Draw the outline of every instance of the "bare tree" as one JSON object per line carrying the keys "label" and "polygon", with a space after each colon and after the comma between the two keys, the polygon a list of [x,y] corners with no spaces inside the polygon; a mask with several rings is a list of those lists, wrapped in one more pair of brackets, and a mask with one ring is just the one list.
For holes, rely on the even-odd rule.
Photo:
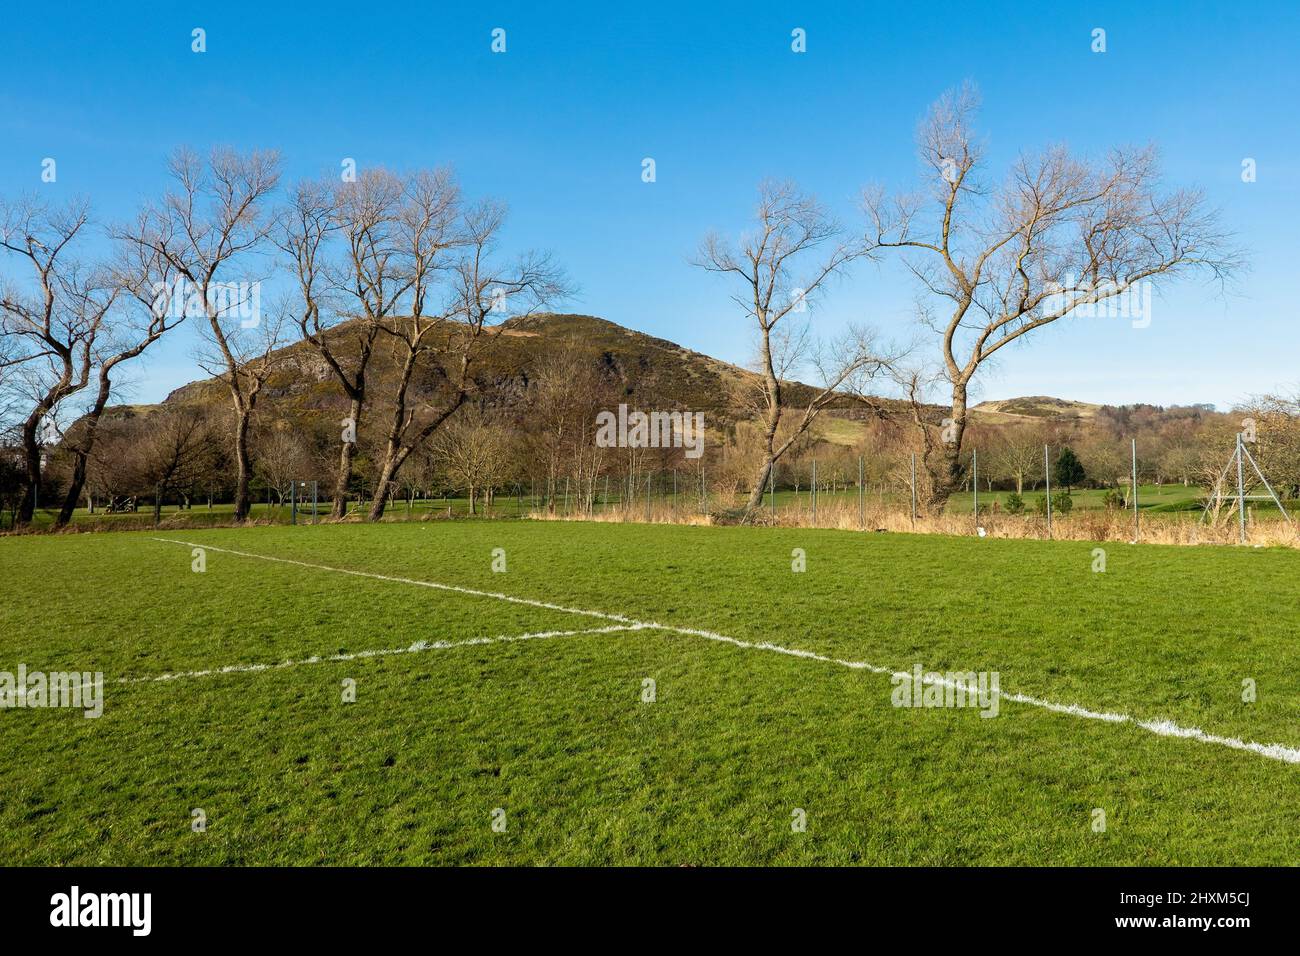
{"label": "bare tree", "polygon": [[609,450],[595,443],[596,422],[600,412],[611,408],[618,400],[620,389],[588,358],[571,348],[549,354],[532,369],[527,400],[526,433],[533,457],[543,465],[547,511],[555,513],[558,488],[564,478],[571,476],[576,483],[576,492],[585,512],[593,508],[596,479],[604,467]]}
{"label": "bare tree", "polygon": [[1045,442],[1039,430],[1024,425],[1007,427],[1001,431],[994,449],[994,467],[1003,475],[1014,481],[1016,494],[1023,494],[1026,482],[1043,473],[1043,450]]}
{"label": "bare tree", "polygon": [[865,372],[872,374],[883,365],[867,333],[857,330],[846,337],[834,359],[822,361],[822,387],[799,414],[795,426],[777,438],[785,412],[785,376],[809,357],[811,345],[807,329],[788,318],[805,312],[832,278],[861,253],[842,239],[840,227],[821,204],[791,183],[760,183],[755,230],[741,237],[737,247],[713,233],[705,238],[695,264],[707,271],[732,276],[741,289],[731,297],[756,327],[758,342],[757,368],[760,377],[754,410],[763,427],[763,457],[750,485],[746,511],[751,512],[760,507],[771,469],[847,382]]}
{"label": "bare tree", "polygon": [[136,479],[141,491],[153,493],[153,515],[155,524],[160,520],[162,498],[167,494],[189,488],[204,473],[213,453],[210,418],[202,408],[186,405],[167,405],[154,412],[145,424],[144,434],[137,435],[133,446],[136,457]]}
{"label": "bare tree", "polygon": [[177,188],[122,233],[123,239],[160,255],[183,285],[178,294],[183,296],[185,313],[202,317],[205,347],[199,364],[226,384],[234,410],[233,450],[236,466],[235,521],[245,521],[250,511],[249,483],[252,473],[248,444],[249,428],[257,396],[271,368],[272,353],[279,343],[280,321],[269,323],[254,315],[260,304],[260,280],[250,280],[250,259],[265,245],[271,226],[264,209],[279,180],[279,158],[275,152],[254,152],[244,156],[228,149],[213,150],[206,162],[184,148],[174,153],[168,165]]}
{"label": "bare tree", "polygon": [[[404,184],[399,177],[385,170],[370,170],[351,183],[306,182],[298,185],[277,234],[277,244],[291,256],[302,302],[296,320],[303,338],[317,350],[348,398],[349,412],[341,431],[331,516],[343,518],[357,450],[357,436],[366,406],[368,370],[383,323],[389,320],[411,287],[413,281],[407,258],[397,241]],[[455,205],[455,187],[446,171],[433,174],[447,182],[447,203]],[[347,334],[328,334],[331,329],[347,321]],[[332,248],[336,239],[345,247],[338,262]]]}
{"label": "bare tree", "polygon": [[294,481],[308,473],[311,467],[311,453],[305,441],[288,422],[281,421],[258,436],[255,442],[256,454],[254,458],[255,474],[273,490],[278,502],[283,503],[286,492]]}
{"label": "bare tree", "polygon": [[[1237,410],[1253,420],[1253,432],[1247,432],[1247,439],[1253,439],[1252,453],[1268,478],[1285,496],[1294,497],[1300,490],[1300,393],[1254,395]],[[1171,467],[1170,471],[1182,471]]]}
{"label": "bare tree", "polygon": [[103,416],[97,426],[97,437],[88,454],[86,476],[83,492],[88,512],[95,513],[97,499],[110,505],[138,491],[141,486],[139,479],[139,449],[143,446],[146,430],[140,427],[133,413],[120,416]]}
{"label": "bare tree", "polygon": [[26,341],[21,341],[19,336],[8,331],[8,324],[0,319],[0,448],[16,441],[27,412],[26,403],[18,386],[22,366],[33,357]]}
{"label": "bare tree", "polygon": [[513,438],[508,430],[477,406],[466,406],[449,421],[436,440],[435,455],[452,484],[467,491],[471,516],[476,513],[476,502],[481,493],[486,508],[493,490],[503,485],[510,476]]}
{"label": "bare tree", "polygon": [[98,426],[113,390],[112,376],[122,364],[138,357],[165,333],[183,321],[184,316],[162,307],[163,297],[159,294],[171,286],[172,270],[168,262],[155,250],[132,243],[119,243],[118,258],[110,268],[111,283],[120,307],[106,314],[105,328],[96,347],[97,387],[94,400],[69,433],[65,444],[73,459],[72,471],[55,527],[63,527],[70,521],[85,484],[88,458],[96,440]]}
{"label": "bare tree", "polygon": [[[464,403],[474,389],[471,373],[476,361],[494,344],[500,333],[500,323],[508,314],[527,315],[567,293],[562,274],[547,255],[529,253],[508,264],[496,261],[500,232],[505,220],[505,207],[495,202],[479,202],[458,216],[457,196],[449,176],[441,172],[414,175],[407,185],[402,232],[411,270],[410,315],[386,322],[384,328],[395,349],[399,370],[389,405],[391,417],[369,517],[373,521],[383,517],[390,486],[404,462]],[[431,315],[425,312],[441,272],[448,274],[446,299],[441,310]],[[426,379],[413,391],[411,383],[419,365]]]}
{"label": "bare tree", "polygon": [[96,345],[118,293],[103,273],[75,260],[69,248],[89,223],[89,206],[79,201],[57,210],[35,200],[29,199],[0,206],[0,248],[27,260],[35,279],[28,290],[8,282],[0,292],[0,332],[11,338],[9,367],[16,370],[15,385],[30,401],[19,430],[26,486],[15,517],[17,525],[31,522],[42,475],[42,424],[51,425],[62,401],[85,388],[97,359]]}
{"label": "bare tree", "polygon": [[[1061,145],[1018,158],[1003,185],[990,187],[980,180],[984,156],[971,128],[978,102],[972,86],[942,96],[919,127],[918,146],[930,180],[926,192],[889,199],[880,188],[866,191],[863,204],[869,221],[867,251],[901,249],[923,292],[922,318],[940,339],[939,376],[949,389],[950,417],[940,423],[918,414],[918,424],[927,435],[924,455],[933,488],[927,505],[939,509],[962,478],[961,445],[968,419],[967,390],[980,367],[1003,348],[1043,326],[1095,304],[1125,294],[1147,280],[1199,272],[1223,279],[1235,268],[1239,259],[1199,190],[1164,190],[1154,148],[1115,148],[1098,163],[1075,158]],[[927,437],[938,430],[941,442]]]}
{"label": "bare tree", "polygon": [[1130,479],[1131,457],[1125,443],[1109,440],[1105,437],[1094,433],[1084,438],[1075,450],[1086,470],[1088,478],[1106,487],[1119,488]]}

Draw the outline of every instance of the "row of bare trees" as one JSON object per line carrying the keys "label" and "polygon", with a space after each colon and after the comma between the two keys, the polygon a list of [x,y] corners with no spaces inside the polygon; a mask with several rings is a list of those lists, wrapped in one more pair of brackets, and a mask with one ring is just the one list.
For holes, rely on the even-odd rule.
{"label": "row of bare trees", "polygon": [[[215,150],[205,158],[182,148],[169,160],[170,187],[160,200],[146,203],[131,220],[102,230],[111,252],[100,259],[90,254],[90,207],[81,201],[60,209],[31,198],[0,204],[0,248],[27,264],[26,280],[11,278],[0,289],[0,401],[21,451],[24,491],[15,516],[19,525],[32,521],[46,449],[62,442],[76,459],[56,524],[67,524],[80,498],[116,371],[187,319],[198,326],[198,363],[227,391],[235,521],[247,519],[251,507],[250,484],[257,471],[249,443],[259,402],[285,359],[284,346],[299,336],[319,355],[348,402],[349,414],[340,423],[331,512],[340,518],[345,512],[360,431],[371,413],[379,418],[383,436],[369,518],[379,519],[403,467],[473,395],[475,366],[492,347],[507,315],[524,315],[562,297],[569,291],[563,273],[546,254],[503,255],[500,246],[507,210],[497,201],[466,201],[449,169],[420,170],[403,176],[380,168],[346,182],[321,180],[298,183],[280,199],[280,162],[276,153]],[[385,396],[369,400],[371,361],[381,351],[395,370]],[[287,263],[292,290],[261,308],[261,282]],[[74,398],[93,384],[95,401],[82,408]],[[62,429],[76,425],[64,442]]]}
{"label": "row of bare trees", "polygon": [[[568,291],[563,273],[546,254],[530,253],[507,259],[499,254],[506,209],[496,201],[465,202],[451,171],[440,169],[402,177],[384,170],[363,173],[355,183],[339,184],[323,181],[301,184],[295,191],[276,241],[292,258],[299,291],[295,321],[303,337],[318,352],[349,401],[349,415],[342,425],[332,513],[342,516],[367,398],[368,376],[378,342],[391,347],[398,368],[385,403],[384,442],[375,480],[382,490],[396,481],[404,464],[462,407],[473,392],[472,370],[500,334],[502,318],[528,314],[563,297]],[[370,510],[371,521],[383,515],[387,495],[375,494]],[[348,333],[337,340],[327,333],[346,320]]]}
{"label": "row of bare trees", "polygon": [[[1077,157],[1060,145],[1018,156],[1000,181],[989,177],[984,149],[974,127],[979,97],[967,86],[940,97],[918,128],[917,145],[924,174],[916,189],[892,194],[879,185],[863,191],[866,227],[858,237],[848,234],[819,203],[788,182],[762,185],[753,228],[733,244],[712,235],[705,239],[697,263],[705,269],[731,278],[735,301],[756,331],[760,385],[755,418],[761,422],[764,455],[750,483],[748,508],[757,508],[771,469],[839,393],[861,394],[882,379],[894,382],[909,401],[927,478],[927,506],[936,511],[965,480],[969,392],[979,370],[1007,347],[1061,318],[1080,315],[1152,283],[1195,273],[1224,281],[1240,264],[1241,257],[1200,191],[1164,188],[1154,148],[1115,148],[1098,162]],[[870,333],[856,329],[820,353],[821,390],[802,408],[785,408],[785,374],[809,357],[810,343],[803,315],[855,261],[881,258],[899,254],[919,285],[919,316],[938,349],[921,339],[906,348],[881,350]],[[927,398],[941,387],[946,414],[937,414]],[[794,419],[780,438],[788,414]]]}
{"label": "row of bare trees", "polygon": [[[229,451],[236,521],[248,517],[255,464],[249,447],[258,405],[273,384],[289,335],[306,343],[346,401],[347,414],[338,422],[331,511],[344,516],[363,439],[374,449],[367,462],[374,489],[367,517],[378,520],[406,468],[466,405],[491,405],[474,376],[502,333],[501,319],[531,313],[564,298],[571,289],[560,268],[544,253],[502,254],[505,208],[497,202],[467,200],[450,170],[366,171],[352,181],[310,180],[283,189],[276,153],[215,150],[207,158],[182,149],[169,161],[170,189],[129,221],[106,230],[113,252],[101,261],[83,253],[91,212],[83,202],[55,210],[31,199],[0,205],[0,249],[26,265],[27,281],[7,281],[0,294],[0,411],[13,420],[26,490],[16,515],[20,524],[32,518],[49,428],[78,423],[68,446],[76,461],[57,521],[67,523],[79,497],[117,371],[189,317],[199,329],[201,366],[221,382],[229,397]],[[892,193],[875,186],[863,192],[864,228],[848,231],[816,200],[790,183],[763,183],[752,228],[733,242],[711,234],[702,244],[695,264],[726,279],[755,336],[757,378],[736,403],[749,423],[727,458],[751,512],[759,506],[777,461],[796,452],[827,409],[852,395],[873,416],[888,413],[872,396],[888,384],[904,395],[926,475],[926,505],[937,510],[966,478],[970,387],[988,362],[1035,331],[1151,282],[1195,273],[1224,280],[1241,259],[1199,191],[1164,188],[1153,148],[1116,148],[1099,161],[1085,160],[1058,146],[1018,156],[1001,179],[992,178],[974,125],[978,97],[966,86],[937,100],[917,131],[923,178],[916,190]],[[645,450],[596,448],[594,416],[617,396],[587,368],[548,369],[535,376],[529,444],[551,490],[563,473],[589,502],[611,455],[626,456],[623,470],[635,474]],[[817,341],[807,315],[856,263],[898,255],[920,286],[920,317],[935,339],[885,347],[871,330],[855,325],[835,341]],[[288,272],[290,290],[261,310],[260,281],[278,270]],[[812,371],[818,386],[794,391],[791,382]],[[94,402],[78,406],[75,397],[94,385]],[[942,388],[943,414],[928,399]],[[394,374],[374,375],[381,359]]]}

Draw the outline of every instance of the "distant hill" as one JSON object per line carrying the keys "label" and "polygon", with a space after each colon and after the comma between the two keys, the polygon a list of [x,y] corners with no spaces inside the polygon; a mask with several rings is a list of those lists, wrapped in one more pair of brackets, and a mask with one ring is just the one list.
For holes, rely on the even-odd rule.
{"label": "distant hill", "polygon": [[[542,314],[505,321],[499,341],[473,368],[479,389],[507,407],[523,403],[536,369],[550,356],[564,351],[584,358],[621,384],[627,402],[634,405],[643,399],[678,408],[705,412],[713,421],[734,419],[734,397],[759,380],[756,373],[595,316],[575,314]],[[334,414],[347,406],[325,362],[310,344],[301,341],[280,350],[283,366],[265,386],[260,408],[289,417]],[[164,403],[207,403],[227,401],[224,386],[213,378],[187,384],[168,395]],[[382,342],[371,361],[370,394],[380,401],[396,369]],[[332,347],[346,356],[354,323],[343,323],[328,332]],[[810,386],[791,381],[786,393],[792,405],[808,401],[814,393]]]}
{"label": "distant hill", "polygon": [[[754,372],[595,316],[576,314],[542,314],[505,321],[498,344],[476,367],[474,375],[481,390],[500,405],[522,411],[535,370],[552,355],[565,352],[583,357],[621,384],[625,401],[634,406],[641,402],[705,412],[712,424],[727,424],[739,415],[734,399],[758,382]],[[314,348],[301,341],[281,349],[282,367],[266,385],[259,406],[264,414],[291,419],[332,421],[345,413],[346,403],[331,373]],[[1044,396],[1033,396],[982,402],[972,408],[973,419],[993,425],[1045,419],[1088,419],[1101,406]],[[832,405],[821,427],[824,439],[834,444],[853,445],[863,432],[859,420],[870,413],[848,397]],[[211,404],[224,409],[228,398],[223,385],[213,378],[190,383],[170,393],[164,403]],[[386,393],[396,368],[382,344],[371,361],[370,393],[378,402]],[[327,333],[335,350],[346,356],[354,323],[342,323]],[[792,407],[808,402],[816,392],[809,385],[789,381],[784,394]],[[133,406],[129,414],[148,414],[151,406]],[[882,406],[902,406],[901,401],[884,399]]]}
{"label": "distant hill", "polygon": [[1012,423],[1017,420],[1036,419],[1075,419],[1084,420],[1094,417],[1102,406],[1088,403],[1045,396],[1030,396],[1006,399],[986,401],[973,406],[971,410],[991,424]]}

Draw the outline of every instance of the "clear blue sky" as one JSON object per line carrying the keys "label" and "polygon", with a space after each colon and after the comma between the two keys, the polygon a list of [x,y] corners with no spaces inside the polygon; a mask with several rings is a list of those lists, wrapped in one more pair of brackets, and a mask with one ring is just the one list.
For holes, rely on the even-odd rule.
{"label": "clear blue sky", "polygon": [[[400,168],[452,163],[469,193],[495,195],[511,204],[511,244],[551,249],[582,288],[568,310],[595,314],[731,361],[747,360],[751,338],[722,281],[686,264],[705,231],[742,228],[761,177],[795,178],[857,227],[856,195],[868,181],[908,187],[918,173],[911,134],[935,96],[968,78],[980,85],[993,170],[1021,150],[1059,141],[1088,153],[1116,144],[1154,142],[1162,148],[1170,183],[1203,185],[1251,254],[1252,270],[1227,299],[1200,285],[1181,285],[1157,297],[1150,328],[1093,318],[1057,324],[983,376],[978,398],[1041,393],[1098,402],[1231,403],[1256,391],[1300,383],[1295,357],[1296,223],[1300,209],[1300,4],[1092,3],[597,4],[339,3],[12,4],[0,26],[0,191],[90,196],[102,220],[119,218],[163,184],[163,159],[177,144],[280,148],[290,177],[338,171],[342,157]],[[815,321],[828,334],[842,321],[866,321],[899,338],[912,334],[913,285],[897,266],[866,266],[837,288]],[[184,336],[153,354],[135,384],[138,399],[153,400],[198,375]],[[40,184],[42,158],[58,159],[58,183]],[[807,54],[790,52],[790,30],[807,30]],[[1107,29],[1107,53],[1090,52],[1092,28]],[[1242,158],[1257,159],[1258,182],[1241,183]],[[494,27],[507,30],[507,54],[489,51]],[[207,53],[190,52],[192,28],[207,30]],[[641,159],[656,159],[657,183],[641,182]]]}

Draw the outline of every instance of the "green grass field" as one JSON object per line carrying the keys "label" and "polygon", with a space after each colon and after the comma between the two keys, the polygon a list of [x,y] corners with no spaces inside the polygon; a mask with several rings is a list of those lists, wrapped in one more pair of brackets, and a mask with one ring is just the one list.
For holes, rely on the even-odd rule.
{"label": "green grass field", "polygon": [[[1292,550],[1107,545],[1106,573],[1093,572],[1093,544],[762,528],[502,521],[160,531],[206,547],[206,572],[193,572],[191,546],[157,541],[147,532],[0,538],[0,669],[104,671],[106,704],[99,720],[65,709],[1,709],[0,857],[8,864],[1293,864],[1300,858],[1300,766],[1243,750],[1005,700],[993,720],[972,709],[896,709],[889,675],[759,648],[762,643],[895,669],[999,671],[1003,691],[1266,744],[1300,747],[1298,553]],[[664,625],[329,660],[330,656],[490,638],[609,628],[619,621],[420,584],[432,582]],[[220,667],[288,662],[294,666],[212,673]],[[806,551],[807,571],[792,572],[793,548]],[[1258,700],[1242,702],[1243,679],[1256,681]],[[505,549],[507,571],[491,570],[495,548]],[[117,684],[192,670],[205,675]],[[671,629],[703,629],[746,646]],[[806,813],[806,833],[791,829],[796,809]],[[655,681],[656,700],[642,702],[645,679]],[[1094,832],[1094,810],[1105,810],[1106,831]],[[206,830],[191,829],[196,808],[206,815]],[[344,702],[344,681],[355,681],[355,702]]]}

